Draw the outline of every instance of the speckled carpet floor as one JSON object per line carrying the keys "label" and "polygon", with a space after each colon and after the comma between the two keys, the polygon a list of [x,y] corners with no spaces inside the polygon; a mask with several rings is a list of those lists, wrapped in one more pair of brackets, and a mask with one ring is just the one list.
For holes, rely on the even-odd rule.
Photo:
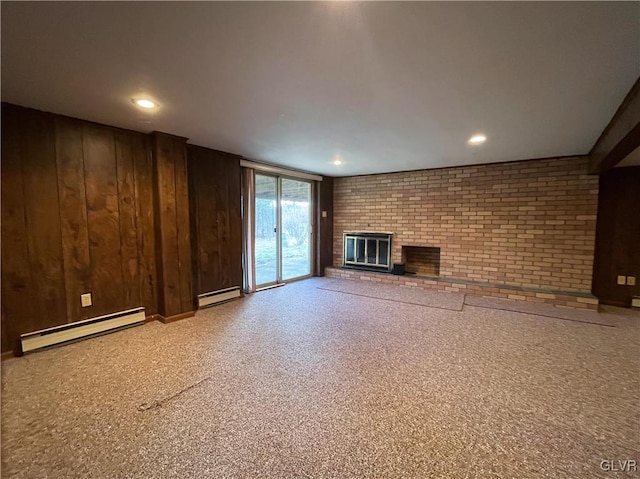
{"label": "speckled carpet floor", "polygon": [[426,306],[455,311],[461,311],[463,308],[465,295],[461,293],[434,291],[436,290],[426,290],[421,288],[393,285],[378,284],[367,281],[362,281],[342,279],[327,279],[317,288],[321,289],[373,298]]}
{"label": "speckled carpet floor", "polygon": [[609,461],[640,460],[640,318],[632,312],[601,313],[604,326],[467,305],[460,312],[325,290],[328,279],[313,278],[198,312],[196,317],[166,325],[155,323],[2,362],[2,478],[272,478],[307,477],[354,478],[602,478],[639,477],[639,473],[607,472]]}

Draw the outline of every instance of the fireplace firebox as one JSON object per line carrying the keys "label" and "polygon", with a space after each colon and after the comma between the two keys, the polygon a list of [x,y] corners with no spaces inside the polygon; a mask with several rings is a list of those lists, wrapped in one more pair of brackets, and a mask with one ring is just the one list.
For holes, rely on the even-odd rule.
{"label": "fireplace firebox", "polygon": [[391,247],[392,233],[354,232],[345,232],[344,237],[343,249],[344,255],[344,259],[343,263],[345,267],[387,272],[391,270]]}
{"label": "fireplace firebox", "polygon": [[440,273],[440,247],[418,246],[407,246],[403,245],[401,248],[403,261],[406,271],[420,276],[437,277]]}

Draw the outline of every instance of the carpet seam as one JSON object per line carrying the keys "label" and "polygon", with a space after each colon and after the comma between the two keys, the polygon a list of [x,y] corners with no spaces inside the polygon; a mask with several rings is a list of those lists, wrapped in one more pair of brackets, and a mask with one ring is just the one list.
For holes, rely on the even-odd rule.
{"label": "carpet seam", "polygon": [[138,408],[139,411],[145,411],[157,408],[170,401],[176,398],[186,392],[202,384],[203,383],[212,379],[212,377],[207,377],[179,391],[172,395],[159,400],[153,401],[150,403],[144,403],[139,405]]}
{"label": "carpet seam", "polygon": [[318,289],[346,294],[375,299],[400,303],[404,304],[415,305],[424,307],[444,310],[458,312],[462,312],[464,307],[464,298],[463,301],[462,308],[458,309],[446,308],[437,306],[425,305],[425,304],[399,300],[395,299],[382,298],[374,296],[358,293],[347,292],[328,288],[317,286],[315,287]]}

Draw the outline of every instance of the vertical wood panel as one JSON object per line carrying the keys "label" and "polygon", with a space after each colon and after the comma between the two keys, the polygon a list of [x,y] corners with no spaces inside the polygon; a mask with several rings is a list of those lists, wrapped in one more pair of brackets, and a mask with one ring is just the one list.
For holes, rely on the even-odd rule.
{"label": "vertical wood panel", "polygon": [[160,315],[166,317],[193,310],[191,306],[186,311],[182,308],[193,303],[193,299],[186,296],[191,290],[191,267],[188,210],[188,198],[185,160],[186,139],[160,133],[153,133],[154,149],[154,161],[155,173],[154,177],[156,201],[156,252],[159,281],[158,294]]}
{"label": "vertical wood panel", "polygon": [[[633,295],[640,295],[640,248],[638,247],[640,234],[640,217],[637,213],[640,209],[640,167],[625,167],[611,170],[601,175],[600,182],[596,243],[593,276],[593,293],[601,303],[629,307]],[[617,275],[624,276],[636,276],[636,286],[617,285]]]}
{"label": "vertical wood panel", "polygon": [[231,286],[242,286],[242,227],[241,204],[241,174],[240,159],[236,157],[227,159],[228,170],[227,175],[228,194],[229,222],[228,226],[229,230],[228,241],[230,262],[228,284]]}
{"label": "vertical wood panel", "polygon": [[84,177],[82,126],[80,122],[60,117],[55,119],[56,133],[56,154],[58,173],[58,188],[60,208],[62,243],[66,292],[67,321],[71,322],[91,317],[91,310],[81,306],[80,295],[92,291],[91,272]]}
{"label": "vertical wood panel", "polygon": [[188,179],[189,191],[190,226],[191,242],[192,274],[192,285],[195,297],[202,291],[200,277],[200,255],[198,238],[199,232],[199,225],[197,189],[196,190],[197,183],[196,179],[201,175],[200,164],[200,150],[189,145],[188,144],[187,149]]}
{"label": "vertical wood panel", "polygon": [[188,178],[186,154],[186,143],[174,143],[174,149],[176,196],[176,211],[178,254],[180,297],[181,306],[179,312],[192,311],[195,309],[195,300],[192,287],[191,254],[190,231],[189,208]]}
{"label": "vertical wood panel", "polygon": [[158,197],[159,213],[157,218],[159,223],[159,240],[160,252],[159,261],[162,265],[162,276],[163,306],[160,310],[163,316],[170,316],[180,311],[180,291],[178,281],[178,274],[179,270],[178,257],[175,192],[175,176],[174,165],[171,159],[171,146],[165,137],[159,136],[157,146],[157,166]]}
{"label": "vertical wood panel", "polygon": [[[17,336],[11,329],[11,324],[6,313],[6,309],[4,306],[6,303],[5,287],[0,287],[0,304],[4,305],[0,313],[0,318],[1,344],[2,352],[8,352],[14,350],[18,350],[17,342],[11,340]],[[16,343],[15,346],[11,343]]]}
{"label": "vertical wood panel", "polygon": [[197,276],[198,294],[205,293],[242,284],[242,250],[241,193],[241,178],[239,158],[233,155],[190,145],[188,149],[192,203],[192,229],[195,236],[193,249],[195,274]]}
{"label": "vertical wood panel", "polygon": [[[2,140],[2,351],[14,349],[21,333],[32,331],[143,305],[149,314],[178,315],[193,310],[194,302],[189,203],[188,167],[185,154],[186,139],[162,134],[157,141],[146,135],[72,119],[3,103]],[[80,294],[92,292],[93,307],[81,308]],[[158,280],[159,267],[164,267],[163,281]],[[166,299],[159,308],[159,292]],[[157,159],[152,154],[152,145],[157,146]],[[156,244],[156,235],[163,243]]]}
{"label": "vertical wood panel", "polygon": [[30,273],[37,298],[30,299],[34,304],[34,320],[41,329],[66,322],[66,298],[64,277],[56,159],[55,132],[53,117],[45,114],[36,114],[29,112],[21,129],[23,178],[26,224],[26,239],[29,250]]}
{"label": "vertical wood panel", "polygon": [[137,227],[137,241],[139,264],[139,275],[138,282],[142,303],[146,310],[147,315],[158,313],[156,292],[157,282],[155,240],[153,197],[153,175],[152,158],[148,139],[142,135],[133,135],[133,157],[135,168],[135,188]]}
{"label": "vertical wood panel", "polygon": [[122,261],[121,265],[123,281],[123,305],[126,309],[141,306],[141,299],[139,277],[138,237],[136,213],[134,170],[132,147],[132,134],[124,131],[118,131],[115,135],[115,145],[117,176],[117,191],[119,215],[120,240]]}
{"label": "vertical wood panel", "polygon": [[217,228],[216,196],[215,183],[217,178],[212,159],[208,157],[206,150],[199,148],[190,148],[188,153],[192,156],[194,167],[193,189],[192,194],[196,199],[195,204],[196,208],[192,215],[197,218],[197,251],[198,263],[197,267],[199,282],[199,294],[216,290],[216,280],[214,266],[218,264],[218,251],[210,246],[216,244],[218,235]]}
{"label": "vertical wood panel", "polygon": [[[323,181],[317,184],[318,191],[316,205],[317,216],[316,217],[316,246],[317,250],[316,271],[316,275],[323,276],[325,268],[332,265],[333,259],[333,178],[329,177],[323,177]],[[327,211],[327,218],[322,218],[322,211]]]}
{"label": "vertical wood panel", "polygon": [[[2,351],[16,349],[20,334],[90,317],[116,312],[143,304],[149,314],[157,313],[157,282],[155,241],[153,161],[149,136],[2,103],[2,219]],[[92,292],[94,306],[81,308],[80,294]]]}
{"label": "vertical wood panel", "polygon": [[214,283],[223,284],[229,284],[229,273],[231,256],[228,247],[228,226],[227,216],[229,199],[227,177],[228,171],[226,159],[222,158],[208,164],[212,165],[210,176],[216,178],[214,185],[214,201],[212,206],[215,212],[215,235],[212,242],[209,247],[216,253],[212,257],[213,262],[210,266],[212,270],[212,276]]}
{"label": "vertical wood panel", "polygon": [[124,296],[122,266],[121,241],[119,222],[119,209],[115,147],[113,131],[92,125],[84,125],[83,130],[83,142],[85,170],[85,179],[87,202],[88,232],[92,265],[93,305],[90,309],[92,316],[110,313],[118,310]]}
{"label": "vertical wood panel", "polygon": [[26,240],[27,234],[25,216],[25,202],[23,193],[22,162],[20,143],[20,128],[23,120],[19,112],[3,104],[2,113],[2,142],[1,183],[1,205],[2,239],[1,243],[2,279],[2,352],[16,348],[19,334],[37,329],[38,324],[34,315],[34,300],[35,294],[29,268],[29,253]]}

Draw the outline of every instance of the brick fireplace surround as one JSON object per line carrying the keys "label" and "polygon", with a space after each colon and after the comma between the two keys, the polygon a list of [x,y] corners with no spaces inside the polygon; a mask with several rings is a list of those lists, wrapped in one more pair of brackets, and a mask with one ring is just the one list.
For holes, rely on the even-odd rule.
{"label": "brick fireplace surround", "polygon": [[[397,173],[338,178],[334,179],[334,267],[326,270],[327,276],[412,285],[432,289],[467,292],[477,295],[551,303],[557,305],[596,309],[599,302],[590,294],[594,251],[598,188],[598,177],[587,174],[587,157],[571,157]],[[392,262],[401,262],[403,246],[440,248],[440,269],[438,278],[424,278],[416,276],[401,276],[342,269],[343,231],[393,231]]]}

